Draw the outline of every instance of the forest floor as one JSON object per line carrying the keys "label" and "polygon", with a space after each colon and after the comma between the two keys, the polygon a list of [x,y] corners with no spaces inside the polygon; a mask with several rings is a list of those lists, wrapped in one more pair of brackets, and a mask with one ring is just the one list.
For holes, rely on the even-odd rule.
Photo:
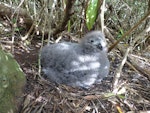
{"label": "forest floor", "polygon": [[[13,44],[13,48],[14,48],[12,53],[20,65],[27,78],[27,82],[22,96],[23,100],[20,107],[20,113],[77,113],[88,113],[92,112],[111,113],[121,113],[131,111],[146,111],[150,110],[150,81],[145,78],[129,68],[129,66],[125,66],[123,69],[123,76],[120,80],[119,84],[121,89],[127,88],[126,90],[117,95],[112,93],[113,78],[117,71],[120,63],[121,59],[114,55],[113,52],[109,53],[109,57],[111,64],[110,73],[107,78],[106,78],[99,84],[94,85],[91,89],[87,90],[83,89],[69,87],[69,86],[54,84],[50,82],[40,74],[38,60],[39,60],[39,56],[41,45],[41,40],[32,40],[30,44],[27,46],[23,43],[19,41]],[[5,47],[11,49],[10,45],[5,43]],[[6,40],[2,41],[6,43]]]}
{"label": "forest floor", "polygon": [[[107,19],[100,19],[106,21],[106,30],[109,31],[105,33],[109,47],[120,38],[124,36],[129,37],[122,41],[111,51],[108,54],[110,62],[110,73],[100,84],[96,84],[88,90],[61,85],[52,83],[45,78],[41,72],[39,62],[39,55],[42,42],[42,38],[36,38],[42,35],[48,36],[50,32],[49,29],[54,30],[51,35],[55,35],[56,37],[63,34],[63,30],[67,29],[66,24],[73,22],[72,26],[68,30],[72,29],[75,32],[74,37],[82,35],[81,31],[85,29],[85,16],[81,15],[81,10],[89,9],[83,5],[87,2],[78,0],[81,5],[75,5],[74,11],[70,8],[73,4],[72,1],[67,2],[69,7],[68,10],[64,6],[64,1],[58,1],[63,4],[56,3],[56,7],[52,13],[49,12],[51,1],[48,5],[46,0],[43,4],[43,2],[25,2],[25,5],[19,2],[17,7],[11,7],[14,5],[6,6],[1,4],[0,31],[0,43],[3,49],[13,54],[25,74],[27,80],[22,97],[22,102],[19,108],[19,113],[146,113],[150,113],[150,37],[149,33],[146,29],[149,19],[137,22],[144,16],[143,13],[150,9],[145,0],[144,2],[138,1],[133,1],[132,5],[130,0],[129,1],[129,5],[123,1],[122,6],[119,1],[107,3],[108,7],[105,17]],[[100,24],[97,24],[98,20],[93,27],[100,30]],[[26,9],[31,9],[30,13],[25,10],[18,9],[22,6]],[[130,52],[126,54],[127,49],[132,46],[134,46]],[[138,25],[137,29],[131,32],[131,28],[136,28],[132,25]],[[130,27],[130,34],[125,35]],[[36,4],[34,9],[32,4]],[[145,21],[143,25],[139,24]],[[126,64],[122,64],[124,60]],[[67,18],[62,19],[63,16]],[[28,37],[21,37],[25,35]],[[33,16],[34,20],[31,20]],[[61,19],[63,20],[61,24]],[[69,37],[68,39],[72,41]]]}

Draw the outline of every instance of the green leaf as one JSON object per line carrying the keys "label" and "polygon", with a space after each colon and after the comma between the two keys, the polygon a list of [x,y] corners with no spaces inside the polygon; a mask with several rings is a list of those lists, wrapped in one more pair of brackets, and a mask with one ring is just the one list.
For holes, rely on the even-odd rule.
{"label": "green leaf", "polygon": [[72,31],[71,30],[71,23],[69,19],[68,24],[68,32]]}
{"label": "green leaf", "polygon": [[90,0],[86,11],[86,24],[89,31],[93,26],[97,17],[99,8],[100,6],[100,0]]}
{"label": "green leaf", "polygon": [[119,31],[117,37],[117,38],[121,38],[122,37],[124,33],[123,29],[119,29]]}

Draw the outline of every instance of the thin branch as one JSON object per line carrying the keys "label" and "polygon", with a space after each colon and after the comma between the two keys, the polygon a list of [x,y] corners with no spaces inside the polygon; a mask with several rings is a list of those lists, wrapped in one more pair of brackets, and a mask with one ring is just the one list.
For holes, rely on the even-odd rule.
{"label": "thin branch", "polygon": [[57,34],[64,30],[66,25],[70,18],[71,14],[72,9],[71,11],[73,5],[75,1],[76,0],[67,0],[66,3],[67,1],[66,6],[66,8],[64,17],[62,21],[57,27],[51,34],[51,35],[55,37],[56,35]]}
{"label": "thin branch", "polygon": [[[17,9],[4,4],[0,4],[0,17],[8,16],[7,17],[11,18],[12,15],[16,16],[17,14],[18,16],[19,17],[23,17],[24,22],[23,24],[27,25],[27,30],[30,30],[31,27],[33,27],[32,31],[34,30],[38,30],[40,35],[44,34],[43,33],[42,29],[39,28],[41,27],[35,28],[35,25],[33,25],[33,21],[34,22],[30,16],[28,15],[27,11],[19,7]],[[64,30],[66,25],[70,18],[73,4],[74,4],[75,0],[67,0],[66,3],[66,7],[65,11],[64,16],[61,23],[59,24],[58,25],[50,34],[51,34],[51,36],[55,37],[56,35]],[[49,29],[47,30],[45,30],[44,33],[45,38],[47,38],[49,33]],[[15,14],[12,13],[16,12],[15,13]]]}
{"label": "thin branch", "polygon": [[127,37],[125,36],[127,36],[141,24],[150,14],[150,10],[142,19],[129,30],[121,37],[123,38],[121,38],[114,43],[109,49],[108,51],[110,52],[119,42],[125,38]]}

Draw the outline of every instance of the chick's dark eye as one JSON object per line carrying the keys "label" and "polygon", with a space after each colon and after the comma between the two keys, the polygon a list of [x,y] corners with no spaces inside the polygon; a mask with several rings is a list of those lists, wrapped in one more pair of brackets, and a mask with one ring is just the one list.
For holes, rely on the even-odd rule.
{"label": "chick's dark eye", "polygon": [[90,40],[91,43],[95,42],[93,41],[95,40]]}

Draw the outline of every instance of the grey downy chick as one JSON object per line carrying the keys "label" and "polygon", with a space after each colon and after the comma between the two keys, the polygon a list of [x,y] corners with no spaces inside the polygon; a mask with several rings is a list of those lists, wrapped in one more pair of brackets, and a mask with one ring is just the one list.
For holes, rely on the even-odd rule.
{"label": "grey downy chick", "polygon": [[95,83],[99,82],[105,77],[108,75],[109,71],[110,64],[108,59],[107,54],[106,40],[103,34],[99,31],[93,31],[88,33],[87,33],[84,38],[81,39],[80,43],[76,43],[66,42],[59,43],[47,45],[42,49],[41,54],[41,62],[42,70],[47,77],[48,77],[50,81],[55,82],[60,84],[64,84],[75,87],[89,88],[90,87]]}

